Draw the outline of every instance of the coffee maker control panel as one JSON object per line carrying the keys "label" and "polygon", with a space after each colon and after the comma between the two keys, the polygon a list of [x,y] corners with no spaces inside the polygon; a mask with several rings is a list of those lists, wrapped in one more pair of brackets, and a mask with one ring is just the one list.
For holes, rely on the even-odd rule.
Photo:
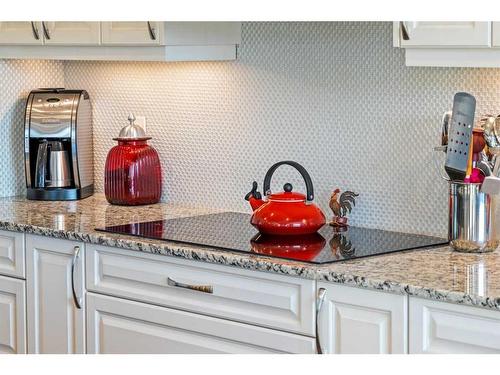
{"label": "coffee maker control panel", "polygon": [[38,93],[32,97],[30,116],[29,122],[31,123],[29,137],[34,138],[71,138],[71,133],[72,116],[74,115],[74,107],[78,102],[78,95],[74,93],[59,93],[55,94],[50,92]]}

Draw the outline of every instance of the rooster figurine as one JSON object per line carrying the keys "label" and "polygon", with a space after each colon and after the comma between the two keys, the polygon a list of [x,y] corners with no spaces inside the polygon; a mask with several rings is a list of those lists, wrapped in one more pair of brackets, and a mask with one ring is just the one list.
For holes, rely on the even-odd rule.
{"label": "rooster figurine", "polygon": [[360,195],[350,191],[346,191],[341,194],[338,188],[333,191],[329,202],[329,206],[333,212],[334,215],[330,225],[337,227],[346,227],[348,219],[345,214],[351,213],[353,206],[355,206],[355,197]]}

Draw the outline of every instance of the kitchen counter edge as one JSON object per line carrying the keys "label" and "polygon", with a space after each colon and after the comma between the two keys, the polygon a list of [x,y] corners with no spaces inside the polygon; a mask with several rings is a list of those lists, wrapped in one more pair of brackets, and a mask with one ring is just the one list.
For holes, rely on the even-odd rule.
{"label": "kitchen counter edge", "polygon": [[176,257],[192,260],[253,270],[334,283],[374,290],[408,295],[428,299],[457,304],[467,305],[491,309],[500,311],[500,297],[496,298],[470,295],[466,293],[428,288],[424,286],[412,285],[383,280],[378,280],[360,275],[333,272],[325,266],[247,254],[212,248],[171,242],[167,241],[147,242],[132,238],[114,238],[106,233],[92,234],[58,230],[25,224],[18,224],[4,221],[0,221],[0,230],[19,232],[106,246],[114,247],[160,255]]}

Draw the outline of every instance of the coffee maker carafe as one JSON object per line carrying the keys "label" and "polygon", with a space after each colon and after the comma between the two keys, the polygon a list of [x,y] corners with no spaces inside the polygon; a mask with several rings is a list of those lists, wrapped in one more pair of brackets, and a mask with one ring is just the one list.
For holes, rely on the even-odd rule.
{"label": "coffee maker carafe", "polygon": [[85,90],[42,89],[31,92],[27,100],[25,124],[25,163],[27,194],[28,199],[43,200],[72,200],[85,198],[93,194],[93,160],[91,108],[88,94]]}
{"label": "coffee maker carafe", "polygon": [[73,180],[70,171],[70,167],[68,151],[64,150],[63,141],[52,141],[44,140],[39,143],[38,148],[35,170],[35,187],[40,188],[52,187],[65,188],[71,187],[73,184]]}

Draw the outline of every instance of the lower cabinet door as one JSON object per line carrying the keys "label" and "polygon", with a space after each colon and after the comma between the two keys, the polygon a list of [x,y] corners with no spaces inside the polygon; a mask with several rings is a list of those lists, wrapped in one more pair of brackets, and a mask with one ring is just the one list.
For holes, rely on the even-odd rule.
{"label": "lower cabinet door", "polygon": [[475,307],[458,305],[413,297],[410,297],[410,353],[430,353],[477,354],[500,353],[500,312]]}
{"label": "lower cabinet door", "polygon": [[0,276],[0,354],[26,353],[26,328],[25,281],[6,277]]}
{"label": "lower cabinet door", "polygon": [[407,353],[408,326],[407,319],[407,296],[393,294],[322,282],[318,282],[318,296],[323,292],[324,298],[317,319],[318,328],[317,332],[319,345],[324,353],[331,353],[346,354],[350,353],[369,354]]}
{"label": "lower cabinet door", "polygon": [[26,239],[27,281],[28,353],[78,354],[85,353],[85,336],[84,261],[84,248],[82,243],[40,236],[28,235]]}
{"label": "lower cabinet door", "polygon": [[314,353],[315,346],[312,338],[220,319],[113,297],[87,293],[87,345],[88,353],[113,353],[117,354],[138,353]]}

